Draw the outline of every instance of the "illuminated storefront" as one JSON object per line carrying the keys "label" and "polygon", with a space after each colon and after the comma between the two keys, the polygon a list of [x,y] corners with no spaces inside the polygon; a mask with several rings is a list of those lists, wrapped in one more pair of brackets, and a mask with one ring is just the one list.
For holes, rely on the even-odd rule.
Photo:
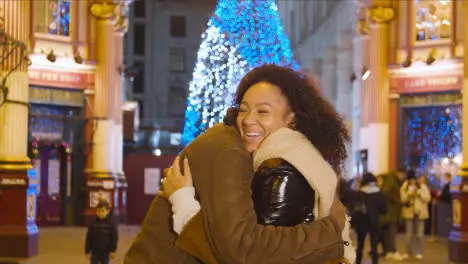
{"label": "illuminated storefront", "polygon": [[85,163],[85,127],[87,119],[85,115],[85,98],[84,91],[86,87],[92,86],[93,78],[92,73],[45,69],[32,66],[29,70],[30,83],[29,90],[30,109],[29,114],[29,154],[36,169],[38,180],[37,200],[38,204],[37,215],[37,223],[42,226],[51,225],[73,224],[78,222],[81,208],[78,201],[83,200],[83,195],[80,187],[84,181],[83,170]]}
{"label": "illuminated storefront", "polygon": [[396,149],[398,150],[396,155],[392,155],[400,168],[414,169],[423,175],[440,178],[446,171],[456,175],[462,162],[462,96],[460,92],[463,84],[462,65],[454,63],[439,67],[420,66],[420,71],[415,70],[417,66],[410,70],[404,69],[393,72],[390,89],[392,96],[398,99],[398,107],[393,109],[392,114],[399,123],[391,124],[390,130],[397,131],[398,137]]}

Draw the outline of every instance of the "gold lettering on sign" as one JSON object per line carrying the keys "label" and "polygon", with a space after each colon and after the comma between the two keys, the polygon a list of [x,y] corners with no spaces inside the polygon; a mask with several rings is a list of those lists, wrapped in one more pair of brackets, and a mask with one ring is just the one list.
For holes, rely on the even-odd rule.
{"label": "gold lettering on sign", "polygon": [[15,185],[26,185],[27,183],[25,179],[17,178],[3,178],[1,182],[0,181],[0,185],[6,185],[10,186]]}
{"label": "gold lettering on sign", "polygon": [[32,79],[40,79],[40,72],[34,71],[28,71],[29,78]]}
{"label": "gold lettering on sign", "polygon": [[414,88],[433,87],[455,85],[459,84],[459,78],[455,77],[444,77],[440,78],[432,78],[422,79],[406,80],[403,85],[407,88]]}
{"label": "gold lettering on sign", "polygon": [[59,79],[59,75],[57,73],[45,72],[43,73],[42,74],[41,79],[45,81],[58,81]]}

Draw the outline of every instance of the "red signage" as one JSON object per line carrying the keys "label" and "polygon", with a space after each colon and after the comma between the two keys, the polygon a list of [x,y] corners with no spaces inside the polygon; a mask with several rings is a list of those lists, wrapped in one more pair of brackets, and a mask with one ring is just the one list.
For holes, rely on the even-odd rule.
{"label": "red signage", "polygon": [[79,73],[69,72],[55,71],[45,70],[29,69],[29,83],[33,85],[53,87],[67,88],[84,89],[92,86],[94,82],[94,78],[92,73]]}
{"label": "red signage", "polygon": [[462,90],[463,80],[463,76],[460,74],[454,74],[450,75],[444,74],[436,74],[432,75],[413,77],[395,77],[391,79],[391,88],[392,92],[401,94],[410,93],[423,93],[438,92],[458,90]]}

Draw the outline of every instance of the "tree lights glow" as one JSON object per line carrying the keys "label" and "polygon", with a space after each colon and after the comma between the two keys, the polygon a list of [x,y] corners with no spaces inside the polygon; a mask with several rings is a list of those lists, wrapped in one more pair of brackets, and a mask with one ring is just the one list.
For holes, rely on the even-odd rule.
{"label": "tree lights glow", "polygon": [[182,144],[186,145],[208,128],[222,120],[228,108],[232,105],[233,97],[240,79],[251,69],[265,64],[274,64],[291,67],[297,69],[298,65],[294,60],[289,41],[283,29],[276,5],[274,0],[220,0],[215,10],[213,17],[209,20],[206,31],[202,34],[202,41],[197,56],[197,60],[189,87],[189,94],[185,118],[185,124],[182,139]]}

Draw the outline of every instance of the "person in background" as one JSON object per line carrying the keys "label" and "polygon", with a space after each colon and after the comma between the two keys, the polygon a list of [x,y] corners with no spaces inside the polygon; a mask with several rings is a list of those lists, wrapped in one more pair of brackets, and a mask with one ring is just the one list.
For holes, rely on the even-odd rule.
{"label": "person in background", "polygon": [[442,190],[440,194],[439,200],[441,203],[452,204],[452,195],[450,189],[451,182],[452,178],[452,176],[451,174],[447,172],[444,176],[445,180],[445,183]]}
{"label": "person in background", "polygon": [[347,209],[349,213],[352,209],[354,206],[356,202],[357,198],[356,196],[357,192],[351,188],[352,181],[348,181],[344,178],[340,178],[339,185],[339,196],[340,200],[344,205]]}
{"label": "person in background", "polygon": [[405,174],[404,170],[400,169],[399,170],[390,172],[390,173],[383,175],[383,180],[381,188],[382,193],[384,197],[386,205],[386,212],[381,218],[382,229],[385,242],[384,243],[385,246],[384,251],[386,255],[386,259],[395,260],[401,260],[402,256],[398,252],[396,246],[396,238],[398,231],[398,224],[400,219],[401,213],[400,187],[405,178]]}
{"label": "person in background", "polygon": [[[379,231],[378,246],[380,245],[383,251],[382,253],[378,253],[380,257],[381,256],[385,256],[386,254],[386,248],[384,234],[384,228],[380,228]],[[377,185],[380,189],[381,191],[383,185],[384,177],[386,175],[381,174],[376,176],[376,180]],[[369,254],[372,255],[372,251],[370,251]],[[382,218],[381,220],[381,227],[382,225]]]}
{"label": "person in background", "polygon": [[110,259],[114,259],[118,241],[118,234],[117,225],[110,215],[110,207],[109,203],[105,201],[98,202],[96,209],[96,218],[88,227],[85,244],[85,253],[91,264],[108,264]]}
{"label": "person in background", "polygon": [[379,258],[377,249],[379,236],[380,224],[380,215],[385,213],[386,209],[385,200],[378,186],[376,177],[371,173],[365,173],[363,176],[358,194],[358,201],[355,208],[352,221],[356,231],[358,244],[356,258],[356,264],[360,264],[362,261],[364,247],[367,234],[369,234],[370,238],[372,261],[373,264],[377,264]]}
{"label": "person in background", "polygon": [[423,259],[424,226],[425,220],[429,219],[429,214],[428,205],[431,200],[430,190],[424,182],[418,182],[414,171],[411,170],[407,172],[407,178],[400,190],[401,200],[403,205],[402,212],[402,218],[405,219],[407,252],[403,255],[403,259],[407,259],[414,256],[415,259],[419,260]]}

